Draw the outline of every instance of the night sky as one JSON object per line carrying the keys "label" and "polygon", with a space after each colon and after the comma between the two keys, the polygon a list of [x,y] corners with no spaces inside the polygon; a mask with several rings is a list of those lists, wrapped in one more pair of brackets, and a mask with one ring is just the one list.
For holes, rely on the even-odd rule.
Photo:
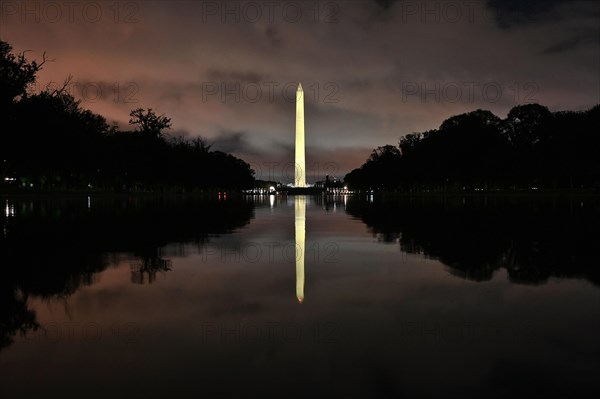
{"label": "night sky", "polygon": [[375,146],[396,143],[403,134],[436,128],[449,116],[481,108],[488,109],[503,118],[514,105],[537,101],[553,110],[585,110],[600,102],[600,1],[490,1],[370,1],[294,2],[267,1],[222,3],[209,1],[71,2],[1,1],[0,37],[31,59],[41,59],[44,51],[54,62],[46,64],[40,75],[40,88],[51,82],[61,82],[71,73],[73,77],[69,90],[87,107],[126,128],[130,109],[147,106],[173,119],[172,136],[205,137],[214,148],[230,152],[253,164],[259,178],[268,178],[269,163],[277,176],[293,160],[295,85],[301,80],[306,93],[306,131],[308,182],[314,181],[315,172],[340,176],[361,165]]}

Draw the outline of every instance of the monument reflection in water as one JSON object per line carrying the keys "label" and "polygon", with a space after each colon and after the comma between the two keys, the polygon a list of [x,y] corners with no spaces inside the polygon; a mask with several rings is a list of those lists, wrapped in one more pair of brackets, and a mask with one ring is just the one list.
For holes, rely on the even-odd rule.
{"label": "monument reflection in water", "polygon": [[296,196],[294,200],[295,210],[295,249],[296,255],[295,259],[296,263],[296,294],[299,302],[304,303],[304,272],[305,250],[305,237],[306,231],[305,227],[306,221],[306,196]]}

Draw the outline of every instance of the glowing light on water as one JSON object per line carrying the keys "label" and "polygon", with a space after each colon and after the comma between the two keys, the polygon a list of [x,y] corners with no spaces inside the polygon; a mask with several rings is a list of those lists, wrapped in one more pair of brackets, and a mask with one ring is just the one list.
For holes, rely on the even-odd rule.
{"label": "glowing light on water", "polygon": [[7,218],[10,217],[15,217],[15,208],[13,204],[9,204],[9,203],[10,202],[6,201],[5,211],[5,215]]}
{"label": "glowing light on water", "polygon": [[305,232],[306,214],[306,200],[304,196],[297,196],[294,201],[295,209],[295,236],[296,258],[296,292],[297,298],[300,303],[304,303],[304,267],[305,245],[305,238],[306,230]]}

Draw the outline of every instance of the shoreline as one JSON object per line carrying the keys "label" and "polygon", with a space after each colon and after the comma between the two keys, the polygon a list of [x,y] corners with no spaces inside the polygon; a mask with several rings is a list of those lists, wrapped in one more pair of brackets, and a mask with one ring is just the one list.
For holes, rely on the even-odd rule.
{"label": "shoreline", "polygon": [[[334,197],[347,195],[351,197],[370,196],[383,198],[404,197],[531,197],[553,197],[564,196],[571,197],[575,196],[600,197],[600,190],[511,190],[489,191],[448,191],[444,192],[440,191],[399,192],[389,191],[352,191],[345,193],[329,193],[319,189],[314,190],[308,189],[279,191],[272,193],[279,196],[294,196],[298,195]],[[141,197],[158,197],[162,196],[169,197],[200,197],[211,198],[225,195],[229,197],[252,197],[267,196],[272,194],[245,193],[238,190],[215,190],[200,192],[196,191],[190,192],[170,191],[158,192],[136,191],[119,192],[111,191],[68,190],[50,191],[0,191],[0,197],[86,197],[90,196],[101,197],[126,197],[130,196]]]}

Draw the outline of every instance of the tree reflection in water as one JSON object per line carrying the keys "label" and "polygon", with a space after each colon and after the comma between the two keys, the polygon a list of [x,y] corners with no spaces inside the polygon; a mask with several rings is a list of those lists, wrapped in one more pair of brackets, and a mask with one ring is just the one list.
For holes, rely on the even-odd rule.
{"label": "tree reflection in water", "polygon": [[77,197],[11,198],[3,200],[9,210],[0,215],[0,299],[0,348],[10,345],[17,334],[40,328],[34,311],[28,308],[27,301],[29,297],[54,298],[68,297],[81,287],[91,285],[97,274],[124,257],[133,257],[131,268],[131,282],[140,284],[154,282],[157,273],[170,271],[170,261],[161,257],[161,248],[170,243],[195,243],[199,248],[206,243],[211,235],[226,234],[249,223],[254,216],[254,206],[250,203],[231,198],[227,201],[215,201],[192,197],[150,196],[113,196],[95,198]]}
{"label": "tree reflection in water", "polygon": [[596,285],[600,285],[600,273],[596,248],[600,238],[600,199],[593,197],[580,198],[564,196],[527,197],[513,196],[403,196],[394,198],[378,197],[372,202],[357,198],[349,199],[346,210],[349,214],[363,221],[377,238],[386,243],[398,242],[402,251],[408,253],[419,253],[444,263],[452,275],[475,281],[486,281],[491,279],[495,271],[505,268],[512,283],[540,284],[546,282],[550,277],[587,279]]}

